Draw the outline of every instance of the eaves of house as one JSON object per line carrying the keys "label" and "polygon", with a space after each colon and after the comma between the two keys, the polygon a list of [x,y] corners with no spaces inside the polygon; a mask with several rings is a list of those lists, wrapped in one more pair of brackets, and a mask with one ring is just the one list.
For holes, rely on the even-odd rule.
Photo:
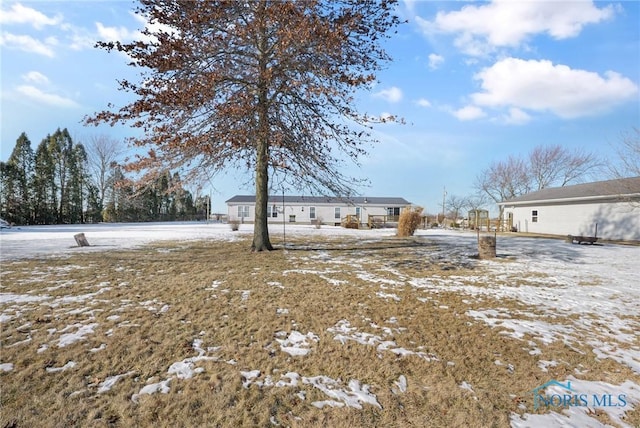
{"label": "eaves of house", "polygon": [[627,178],[587,183],[544,189],[498,203],[499,206],[510,205],[557,204],[583,202],[614,201],[619,200],[640,200],[640,177]]}
{"label": "eaves of house", "polygon": [[[286,195],[284,196],[272,195],[268,199],[269,203],[282,203],[284,198],[284,204],[295,204],[316,205],[325,204],[334,205],[338,204],[343,205],[366,205],[403,206],[412,205],[409,201],[401,197],[346,197],[342,198],[338,197],[312,196],[294,196]],[[245,203],[250,204],[254,204],[256,199],[254,195],[237,195],[224,202],[227,204],[240,204]]]}

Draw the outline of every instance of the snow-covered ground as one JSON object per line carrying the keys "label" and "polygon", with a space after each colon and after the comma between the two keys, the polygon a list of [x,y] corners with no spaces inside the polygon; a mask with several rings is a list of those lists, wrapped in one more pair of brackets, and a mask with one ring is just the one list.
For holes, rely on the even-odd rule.
{"label": "snow-covered ground", "polygon": [[[398,273],[398,287],[407,285],[434,293],[454,291],[464,296],[515,300],[535,310],[518,310],[496,307],[468,310],[466,315],[499,330],[504,334],[522,340],[528,334],[540,343],[563,342],[569,347],[577,343],[588,344],[598,359],[611,359],[629,367],[635,374],[640,376],[640,247],[616,245],[571,245],[561,240],[498,236],[498,259],[478,262],[482,268],[476,276],[432,276],[412,279]],[[210,239],[232,241],[252,233],[252,225],[242,225],[239,232],[232,232],[227,224],[187,223],[151,223],[147,224],[114,224],[24,227],[4,229],[0,232],[0,261],[4,262],[24,258],[64,256],[86,252],[130,248],[157,241],[176,241]],[[591,382],[570,377],[561,381],[571,381],[576,391],[590,396],[600,394],[624,395],[627,404],[624,408],[610,406],[603,409],[616,424],[627,426],[621,418],[623,413],[640,405],[640,388],[637,375],[620,385],[606,383],[607,379]],[[540,415],[512,415],[511,422],[514,427],[550,426],[576,427],[580,426],[601,427],[607,426],[590,416],[588,407],[571,406],[561,411]],[[449,260],[469,260],[468,256],[477,253],[475,233],[438,230],[418,231],[417,236],[442,244],[432,257]],[[314,235],[348,236],[374,240],[394,236],[395,229],[355,230],[324,226],[320,230],[308,225],[271,225],[271,236],[309,236],[311,242]],[[314,334],[296,333],[277,339],[284,351],[297,355],[308,352],[307,345],[316,340]],[[352,333],[346,321],[332,328],[340,340],[361,340],[361,334]],[[322,390],[329,379],[301,378],[295,373],[283,383],[306,382]],[[365,403],[370,399],[365,385],[353,384],[349,393]],[[0,310],[7,304],[31,297],[5,293],[0,286]],[[92,247],[77,247],[73,235],[83,232]],[[540,352],[535,341],[525,342],[533,356]],[[540,366],[543,371],[559,362],[541,360]],[[394,298],[392,280],[382,298]],[[0,371],[11,371],[10,363],[0,361]],[[556,323],[548,322],[549,317],[561,317],[563,321]],[[248,372],[243,375],[250,384],[255,376]],[[381,336],[374,344],[379,347],[386,343]],[[545,390],[552,395],[554,385]],[[159,392],[168,385],[157,385]],[[397,352],[387,344],[385,350]],[[336,405],[333,400],[322,405]],[[402,378],[397,387],[402,389]]]}

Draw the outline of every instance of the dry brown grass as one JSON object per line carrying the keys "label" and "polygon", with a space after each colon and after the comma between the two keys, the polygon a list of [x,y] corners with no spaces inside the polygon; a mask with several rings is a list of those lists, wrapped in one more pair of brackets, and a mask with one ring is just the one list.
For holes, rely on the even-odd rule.
{"label": "dry brown grass", "polygon": [[[14,370],[0,373],[0,427],[260,426],[323,427],[417,426],[452,427],[506,427],[512,413],[533,412],[531,390],[551,378],[563,378],[580,368],[584,379],[605,380],[614,383],[639,378],[624,366],[611,360],[597,361],[588,345],[537,344],[543,355],[531,355],[526,340],[513,339],[464,314],[470,310],[496,307],[533,312],[518,302],[480,297],[474,299],[452,292],[433,293],[407,285],[410,278],[480,275],[482,270],[473,259],[444,260],[428,258],[435,245],[417,238],[364,241],[328,238],[312,245],[291,239],[287,250],[249,254],[249,242],[165,243],[131,251],[93,253],[67,258],[13,262],[2,267],[2,293],[49,297],[42,301],[0,305],[4,314],[13,317],[2,323],[0,363],[13,362]],[[320,390],[302,382],[296,387],[268,386],[269,378],[276,382],[288,371],[307,378],[322,375],[340,381],[343,389],[352,378],[369,386],[380,407],[361,402],[362,408],[315,408],[311,402],[331,399]],[[421,355],[398,356],[392,352],[351,340],[341,343],[330,330],[346,319],[351,327]],[[277,331],[317,334],[306,356],[292,356],[280,350]],[[167,373],[172,364],[198,355],[192,344],[199,338],[208,359],[193,363],[204,371],[184,380]],[[84,340],[59,348],[61,336],[88,324],[97,324]],[[146,385],[171,378],[169,393],[135,396]],[[246,388],[241,371],[260,370],[260,376]],[[102,382],[115,375],[123,375],[109,391],[99,393]],[[544,373],[538,365],[541,358],[561,362]],[[399,392],[394,384],[402,374],[407,380],[407,392]],[[77,365],[64,371],[51,373],[46,369],[62,367],[71,360]],[[640,414],[628,412],[629,424],[640,424]],[[460,387],[466,381],[474,391]]]}

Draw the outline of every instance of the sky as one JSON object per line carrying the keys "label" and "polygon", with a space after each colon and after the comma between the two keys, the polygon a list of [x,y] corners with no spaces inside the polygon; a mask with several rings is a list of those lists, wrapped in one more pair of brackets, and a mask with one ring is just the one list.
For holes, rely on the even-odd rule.
{"label": "sky", "polygon": [[[640,127],[640,3],[633,1],[612,2],[570,1],[496,1],[486,2],[402,0],[395,12],[406,21],[384,46],[393,59],[378,75],[378,81],[368,91],[358,92],[356,101],[360,111],[373,115],[399,115],[406,124],[388,123],[374,130],[379,142],[369,148],[369,155],[360,159],[360,165],[346,164],[342,172],[353,177],[369,179],[370,187],[357,189],[362,196],[401,196],[432,213],[441,212],[443,195],[463,197],[473,195],[477,175],[492,163],[514,156],[524,156],[536,146],[560,145],[568,149],[592,152],[602,159],[615,159],[615,144],[635,127]],[[94,47],[96,41],[130,41],[138,38],[145,22],[133,13],[135,5],[132,1],[76,1],[3,1],[0,7],[1,135],[0,160],[7,160],[20,134],[25,131],[35,149],[40,141],[58,128],[67,128],[76,142],[85,142],[101,134],[120,141],[136,133],[127,127],[84,127],[81,119],[114,104],[117,108],[131,101],[131,96],[118,90],[117,79],[136,79],[136,70],[128,66],[126,57],[118,53],[108,53]],[[237,194],[252,194],[251,174],[226,170],[213,178],[203,191],[212,193],[214,211],[226,212],[224,201]]]}

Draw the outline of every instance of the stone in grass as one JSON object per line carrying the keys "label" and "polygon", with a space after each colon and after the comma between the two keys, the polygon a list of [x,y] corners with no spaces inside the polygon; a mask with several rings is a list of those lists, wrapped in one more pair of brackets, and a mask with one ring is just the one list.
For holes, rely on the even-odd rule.
{"label": "stone in grass", "polygon": [[79,247],[82,247],[91,246],[86,238],[84,233],[79,233],[74,235],[74,238]]}

